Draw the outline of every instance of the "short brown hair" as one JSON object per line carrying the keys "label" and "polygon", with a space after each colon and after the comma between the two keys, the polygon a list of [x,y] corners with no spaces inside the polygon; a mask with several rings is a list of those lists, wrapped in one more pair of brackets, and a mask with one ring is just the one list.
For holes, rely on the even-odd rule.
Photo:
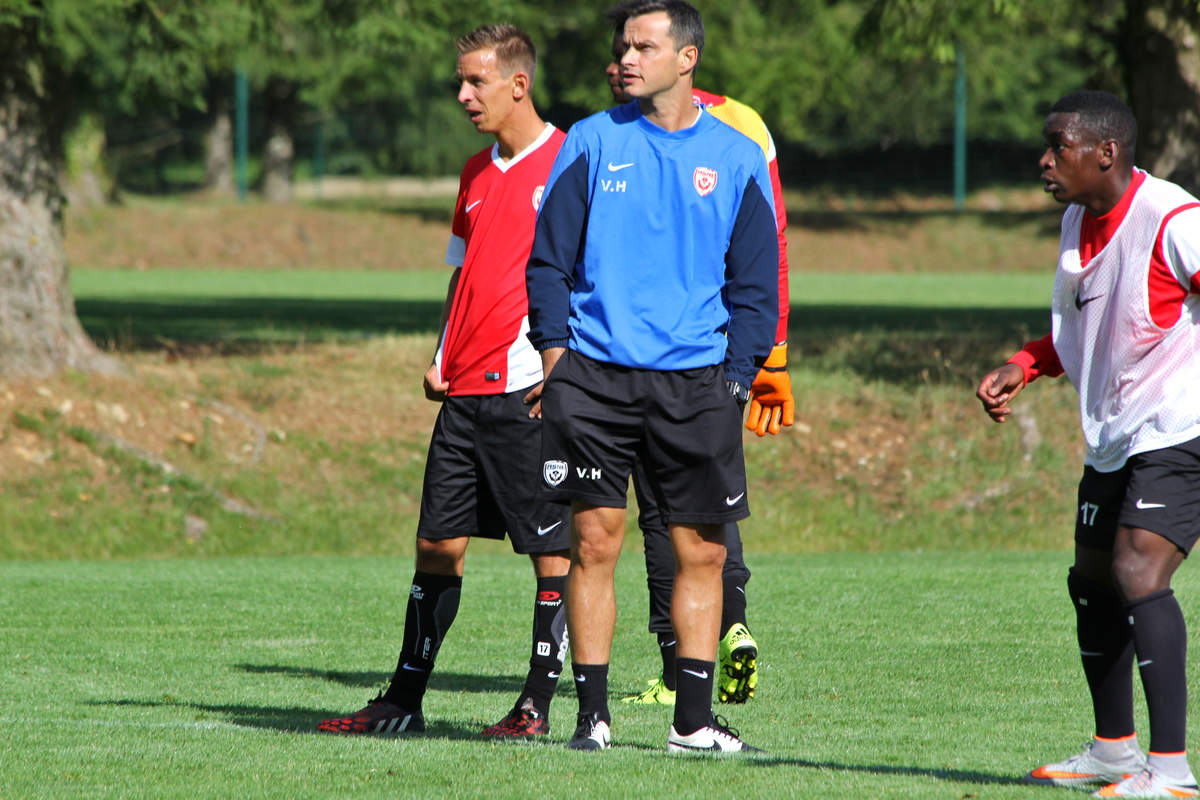
{"label": "short brown hair", "polygon": [[508,24],[481,25],[456,41],[457,52],[461,55],[483,49],[494,49],[498,63],[505,74],[510,75],[518,71],[524,71],[529,77],[531,86],[535,78],[536,66],[536,50],[532,40],[526,32],[516,26]]}

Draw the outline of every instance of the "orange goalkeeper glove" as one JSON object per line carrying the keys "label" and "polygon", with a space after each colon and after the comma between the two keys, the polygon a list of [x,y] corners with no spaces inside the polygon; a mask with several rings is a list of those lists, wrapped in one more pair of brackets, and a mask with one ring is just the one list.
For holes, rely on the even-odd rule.
{"label": "orange goalkeeper glove", "polygon": [[794,399],[787,367],[787,346],[785,342],[774,346],[767,360],[756,376],[752,384],[749,411],[745,427],[756,432],[759,437],[779,433],[781,426],[791,426],[794,421]]}

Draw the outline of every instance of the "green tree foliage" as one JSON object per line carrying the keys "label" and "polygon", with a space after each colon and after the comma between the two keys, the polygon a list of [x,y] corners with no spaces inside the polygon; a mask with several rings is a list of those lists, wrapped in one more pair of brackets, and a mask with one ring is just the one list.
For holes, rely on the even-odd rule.
{"label": "green tree foliage", "polygon": [[331,48],[322,73],[304,91],[303,96],[318,107],[333,113],[332,147],[337,148],[340,134],[342,143],[367,152],[371,167],[379,171],[442,174],[458,172],[464,155],[482,147],[477,133],[464,120],[454,96],[455,38],[498,13],[495,3],[483,2],[470,6],[419,0],[401,3],[363,0],[331,30]]}
{"label": "green tree foliage", "polygon": [[[66,135],[83,127],[88,133],[74,140],[105,142],[105,122],[125,118],[143,118],[147,108],[165,123],[155,126],[140,126],[136,136],[141,147],[126,151],[107,150],[106,160],[123,153],[130,159],[147,159],[159,144],[180,138],[173,126],[180,110],[203,104],[203,91],[208,79],[207,42],[202,33],[211,28],[211,6],[173,0],[3,0],[0,4],[0,44],[10,56],[6,69],[11,80],[27,85],[37,104],[43,143],[57,163],[68,162],[74,170],[80,167],[79,153],[63,154]],[[89,155],[86,169],[94,171],[103,166]]]}
{"label": "green tree foliage", "polygon": [[[452,81],[455,37],[484,22],[514,22],[531,32],[542,58],[534,96],[546,117],[563,126],[609,103],[602,70],[608,59],[609,31],[601,5],[589,0],[480,0],[471,4],[423,0],[155,0],[1,0],[0,19],[36,18],[45,28],[54,67],[74,80],[72,113],[90,103],[125,112],[169,117],[180,104],[201,104],[204,81],[228,95],[234,69],[246,70],[256,91],[252,112],[260,115],[282,80],[294,107],[291,122],[301,138],[323,119],[332,170],[452,173],[481,140],[460,114]],[[1130,84],[1129,71],[1137,68],[1119,31],[1139,0],[758,0],[694,0],[705,16],[708,42],[697,80],[703,88],[732,95],[758,109],[781,142],[799,143],[820,156],[897,145],[927,146],[947,141],[952,127],[955,48],[965,52],[968,71],[968,133],[970,138],[1032,143],[1047,102],[1081,84],[1116,89]]]}
{"label": "green tree foliage", "polygon": [[133,107],[144,102],[185,102],[195,97],[204,75],[194,34],[197,13],[190,3],[141,0],[9,0],[0,6],[0,170],[0,332],[0,374],[46,374],[67,364],[84,370],[108,363],[92,346],[78,323],[70,293],[62,241],[62,192],[59,177],[65,131],[72,121],[97,108]]}
{"label": "green tree foliage", "polygon": [[17,39],[23,40],[21,72],[41,88],[56,117],[69,122],[74,115],[100,108],[130,110],[149,103],[194,103],[204,82],[203,42],[196,32],[203,29],[206,16],[200,5],[178,0],[6,0],[0,8],[0,37],[15,48]]}
{"label": "green tree foliage", "polygon": [[944,110],[951,99],[956,48],[965,54],[968,73],[968,135],[977,139],[1036,141],[1046,107],[1063,94],[1088,84],[1114,88],[1119,56],[1110,35],[1120,10],[1108,0],[983,0],[967,3],[950,0],[869,0],[855,34],[855,45],[872,63],[873,75],[897,74],[898,85],[882,82],[885,89],[902,89],[903,104],[877,95],[863,106],[887,111],[898,134],[923,143],[946,138],[950,117]]}
{"label": "green tree foliage", "polygon": [[455,39],[482,22],[512,18],[518,3],[484,0],[469,6],[428,0],[270,0],[257,6],[250,32],[250,46],[232,54],[237,66],[243,67],[260,86],[272,78],[285,78],[296,85],[298,99],[329,123],[330,147],[336,152],[349,150],[366,155],[366,168],[386,172],[444,173],[457,171],[465,154],[481,147],[478,135],[466,124],[454,98]]}

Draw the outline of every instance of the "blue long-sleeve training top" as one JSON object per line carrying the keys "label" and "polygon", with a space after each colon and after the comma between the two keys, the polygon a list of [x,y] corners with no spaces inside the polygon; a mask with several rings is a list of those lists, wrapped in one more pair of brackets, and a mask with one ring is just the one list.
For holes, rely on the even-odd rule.
{"label": "blue long-sleeve training top", "polygon": [[749,138],[702,112],[694,125],[672,133],[645,119],[635,102],[592,115],[571,127],[547,179],[526,274],[531,340],[539,350],[563,345],[595,360],[636,368],[679,370],[724,363],[727,378],[748,386],[773,345],[778,314],[778,243],[769,172],[763,150]]}

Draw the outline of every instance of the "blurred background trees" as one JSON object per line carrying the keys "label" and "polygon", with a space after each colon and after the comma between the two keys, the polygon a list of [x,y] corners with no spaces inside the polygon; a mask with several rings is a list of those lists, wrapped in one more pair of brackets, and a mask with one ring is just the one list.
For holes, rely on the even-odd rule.
{"label": "blurred background trees", "polygon": [[871,0],[859,28],[859,43],[864,49],[903,64],[949,63],[957,46],[962,48],[970,59],[972,133],[1000,140],[1029,137],[1029,123],[1039,124],[1044,105],[1072,88],[1104,89],[1121,95],[1136,113],[1139,126],[1138,164],[1160,176],[1180,183],[1194,192],[1200,191],[1200,4],[1197,0],[1060,0],[1051,4],[1036,0],[995,0],[967,3],[952,0]]}
{"label": "blurred background trees", "polygon": [[[0,0],[0,372],[44,370],[96,360],[74,319],[61,249],[63,202],[106,202],[125,192],[158,193],[205,188],[216,195],[233,193],[239,76],[244,87],[249,181],[268,200],[288,200],[294,180],[322,175],[453,175],[481,142],[454,100],[455,38],[483,22],[512,21],[531,32],[541,55],[534,96],[545,118],[563,127],[609,103],[604,73],[611,36],[598,3],[581,0],[477,0],[471,4],[421,0]],[[1195,190],[1200,188],[1200,1],[1180,0],[694,0],[706,17],[707,43],[697,82],[702,88],[734,96],[759,110],[777,138],[784,185],[797,190],[820,185],[832,191],[950,192],[950,145],[955,123],[955,83],[965,66],[970,185],[1035,180],[1042,116],[1056,97],[1081,86],[1114,90],[1131,102],[1142,128],[1138,163]]]}
{"label": "blurred background trees", "polygon": [[[203,40],[196,33],[206,25],[186,4],[169,14],[151,4],[114,0],[92,0],[60,3],[35,0],[5,0],[0,6],[0,374],[47,374],[65,366],[94,369],[113,366],[92,345],[79,325],[70,293],[62,244],[63,174],[67,162],[65,144],[75,143],[77,171],[98,173],[108,160],[107,121],[125,115],[135,119],[143,108],[169,109],[201,102]],[[92,183],[102,182],[94,173]]]}
{"label": "blurred background trees", "polygon": [[[204,186],[232,193],[235,72],[248,78],[251,180],[268,198],[287,199],[291,178],[323,174],[392,175],[453,175],[479,141],[453,100],[454,38],[483,21],[511,21],[531,31],[542,57],[535,98],[547,118],[564,127],[607,103],[602,70],[608,59],[608,32],[600,4],[578,0],[482,0],[471,5],[424,0],[212,0],[201,5],[173,0],[0,0],[37,10],[44,20],[106,18],[58,49],[55,66],[85,92],[73,95],[67,129],[80,125],[93,139],[79,139],[81,156],[99,147],[111,186],[149,193]],[[706,19],[708,43],[697,83],[737,97],[761,112],[787,156],[780,164],[791,186],[843,176],[859,187],[927,180],[926,190],[944,188],[954,116],[955,52],[965,54],[967,81],[966,117],[973,175],[981,181],[1013,175],[1014,165],[1037,149],[1042,114],[1050,101],[1082,85],[1113,90],[1128,98],[1142,122],[1144,163],[1180,180],[1196,172],[1198,51],[1196,0],[798,0],[696,0]],[[138,18],[153,19],[182,38],[164,51],[153,30],[131,28]],[[913,174],[888,172],[889,155],[902,165]]]}

